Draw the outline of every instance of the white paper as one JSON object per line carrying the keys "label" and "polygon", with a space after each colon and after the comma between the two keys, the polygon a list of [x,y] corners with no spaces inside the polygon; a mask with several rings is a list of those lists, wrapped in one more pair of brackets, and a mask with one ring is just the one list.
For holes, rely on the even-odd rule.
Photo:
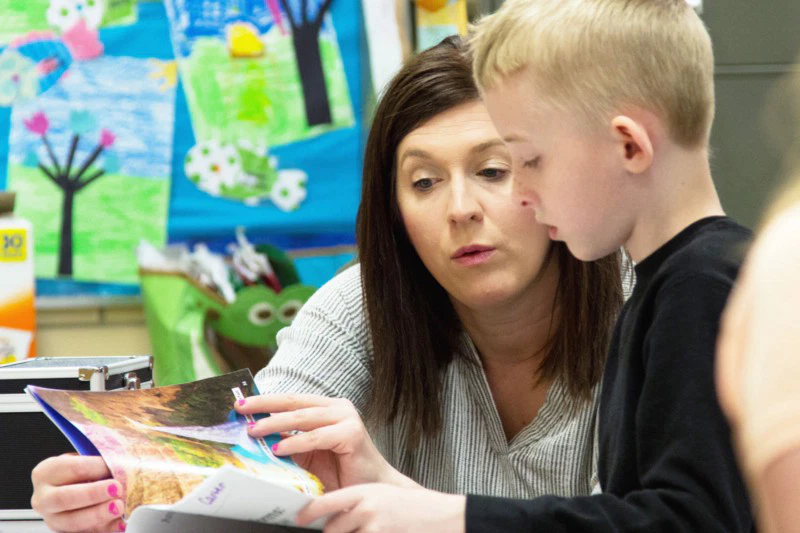
{"label": "white paper", "polygon": [[[188,522],[194,522],[192,518],[183,515],[195,515],[285,526],[295,526],[295,517],[300,510],[313,500],[313,497],[280,486],[230,466],[223,466],[215,475],[208,478],[177,503],[170,505],[143,505],[136,508],[127,523],[126,532],[131,533],[170,533],[174,531],[202,531],[203,529],[186,529]],[[319,530],[323,528],[324,520],[320,520],[308,527]]]}
{"label": "white paper", "polygon": [[395,0],[362,0],[365,23],[367,34],[372,84],[376,94],[380,94],[385,86],[402,66],[403,60],[402,42],[396,12]]}

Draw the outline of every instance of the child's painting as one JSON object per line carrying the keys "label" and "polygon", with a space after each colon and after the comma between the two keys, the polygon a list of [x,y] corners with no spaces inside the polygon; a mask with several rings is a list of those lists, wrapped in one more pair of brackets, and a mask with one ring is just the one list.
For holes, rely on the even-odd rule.
{"label": "child's painting", "polygon": [[446,37],[457,34],[466,35],[468,22],[466,0],[416,0],[416,30],[417,50],[422,51],[435,45]]}
{"label": "child's painting", "polygon": [[0,47],[30,32],[57,31],[62,34],[68,33],[79,25],[95,30],[102,27],[132,24],[137,21],[137,0],[0,0]]}
{"label": "child's painting", "polygon": [[269,155],[269,148],[299,141],[335,130],[354,126],[355,118],[336,34],[329,12],[332,0],[166,0],[175,50],[188,103],[197,144],[186,155],[184,170],[190,181],[207,194],[239,201],[251,206],[268,200],[283,211],[295,211],[305,199],[307,175],[300,169],[282,167],[279,160]]}
{"label": "child's painting", "polygon": [[34,223],[36,271],[37,277],[109,282],[135,282],[136,274],[135,249],[142,239],[161,244],[165,243],[173,142],[175,84],[169,75],[169,65],[155,60],[104,56],[93,60],[74,63],[61,81],[34,100],[14,105],[12,112],[7,187],[18,192],[17,212]]}
{"label": "child's painting", "polygon": [[288,459],[275,457],[269,447],[280,439],[277,435],[258,440],[247,435],[245,418],[234,411],[233,406],[237,398],[257,394],[249,370],[242,370],[222,376],[184,384],[145,390],[103,392],[63,391],[30,387],[31,391],[88,438],[106,462],[113,476],[125,488],[127,517],[140,505],[176,503],[221,466],[230,465],[305,494],[320,495],[323,490],[320,481]]}

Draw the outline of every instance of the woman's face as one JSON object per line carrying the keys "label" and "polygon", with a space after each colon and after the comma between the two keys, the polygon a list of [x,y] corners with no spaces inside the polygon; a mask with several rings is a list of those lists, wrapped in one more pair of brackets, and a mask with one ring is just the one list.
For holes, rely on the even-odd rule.
{"label": "woman's face", "polygon": [[536,289],[536,283],[551,244],[545,227],[536,223],[534,210],[512,199],[511,156],[495,129],[482,102],[474,101],[441,113],[408,134],[399,145],[395,162],[397,173],[396,193],[400,211],[410,240],[426,267],[456,302],[475,310],[486,309],[512,302]]}

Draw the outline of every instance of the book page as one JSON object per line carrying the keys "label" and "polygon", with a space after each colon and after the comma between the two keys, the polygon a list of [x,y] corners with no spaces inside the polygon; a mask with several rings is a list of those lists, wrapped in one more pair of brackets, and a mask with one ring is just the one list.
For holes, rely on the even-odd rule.
{"label": "book page", "polygon": [[[261,485],[270,484],[281,491],[308,497],[322,494],[323,489],[318,479],[287,458],[275,457],[270,447],[281,438],[276,434],[257,440],[247,435],[247,420],[233,409],[236,398],[258,394],[249,369],[185,384],[149,389],[99,392],[54,390],[30,386],[29,391],[82,453],[94,454],[63,421],[68,422],[93,445],[106,462],[114,478],[122,484],[126,497],[126,519],[138,506],[157,504],[169,505],[180,501],[208,479],[223,474],[221,469],[239,470],[250,475],[247,479],[260,479]],[[270,503],[265,499],[260,504],[265,509]]]}
{"label": "book page", "polygon": [[[127,525],[126,531],[130,533],[159,533],[167,531],[191,531],[191,529],[172,529],[175,525],[172,521],[178,521],[186,527],[185,522],[190,519],[183,515],[196,515],[232,519],[291,527],[295,525],[296,513],[311,501],[314,497],[268,483],[244,471],[225,466],[212,477],[205,480],[180,502],[169,506],[140,506],[133,514]],[[322,529],[323,521],[311,525],[312,529]],[[207,531],[207,524],[203,522],[203,531]],[[169,524],[170,528],[165,528],[165,524]]]}

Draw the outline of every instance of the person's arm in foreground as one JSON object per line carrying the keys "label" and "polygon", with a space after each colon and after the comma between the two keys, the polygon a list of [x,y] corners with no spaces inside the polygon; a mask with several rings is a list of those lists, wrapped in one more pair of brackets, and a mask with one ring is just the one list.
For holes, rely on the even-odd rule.
{"label": "person's arm in foreground", "polygon": [[758,487],[759,515],[759,524],[764,533],[800,533],[800,448],[795,448],[772,462],[764,471],[757,475],[754,484]]}
{"label": "person's arm in foreground", "polygon": [[754,245],[724,315],[718,354],[717,377],[719,399],[733,427],[740,460],[746,473],[758,513],[759,531],[766,533],[800,533],[800,386],[800,330],[797,319],[797,304],[800,299],[800,206],[785,212],[769,224]]}

